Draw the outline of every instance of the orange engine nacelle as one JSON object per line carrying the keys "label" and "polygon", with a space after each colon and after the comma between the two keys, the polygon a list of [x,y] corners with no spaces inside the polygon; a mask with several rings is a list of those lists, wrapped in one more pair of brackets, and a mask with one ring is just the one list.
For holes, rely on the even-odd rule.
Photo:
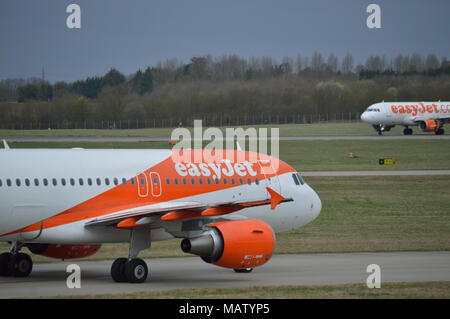
{"label": "orange engine nacelle", "polygon": [[87,244],[83,245],[59,244],[40,244],[32,243],[27,245],[28,248],[32,253],[58,259],[65,259],[82,258],[90,256],[96,253],[100,249],[101,245],[91,245]]}
{"label": "orange engine nacelle", "polygon": [[433,120],[423,120],[425,121],[421,121],[419,124],[420,129],[425,132],[433,132],[440,128],[440,124],[439,121]]}
{"label": "orange engine nacelle", "polygon": [[200,256],[205,261],[222,267],[238,269],[249,268],[253,268],[265,264],[272,256],[275,246],[275,235],[271,227],[265,222],[258,220],[244,220],[240,221],[233,221],[219,222],[208,225],[210,229],[202,234],[201,236],[190,239],[184,239],[181,244],[181,247],[184,252],[191,253]]}

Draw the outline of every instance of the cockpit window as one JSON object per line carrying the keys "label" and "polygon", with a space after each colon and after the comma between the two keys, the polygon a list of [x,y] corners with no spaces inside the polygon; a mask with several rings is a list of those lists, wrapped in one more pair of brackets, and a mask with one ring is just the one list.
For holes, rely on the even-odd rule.
{"label": "cockpit window", "polygon": [[297,174],[296,174],[299,180],[301,185],[304,185],[305,183],[305,182],[302,178],[298,172]]}
{"label": "cockpit window", "polygon": [[292,174],[292,177],[296,185],[299,185],[300,184],[296,174]]}

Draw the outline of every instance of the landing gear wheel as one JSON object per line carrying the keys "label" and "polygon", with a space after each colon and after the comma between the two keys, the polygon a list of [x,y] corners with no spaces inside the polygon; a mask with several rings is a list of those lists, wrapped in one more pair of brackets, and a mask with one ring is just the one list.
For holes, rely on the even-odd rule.
{"label": "landing gear wheel", "polygon": [[434,132],[436,133],[434,134],[439,135],[443,135],[444,133],[444,129],[440,128]]}
{"label": "landing gear wheel", "polygon": [[0,254],[0,276],[10,276],[11,274],[9,267],[9,262],[11,258],[12,254],[8,252],[7,252]]}
{"label": "landing gear wheel", "polygon": [[141,283],[145,281],[147,277],[148,273],[148,269],[146,264],[142,259],[136,258],[137,259],[132,259],[125,264],[125,275],[126,277],[128,282],[133,283]]}
{"label": "landing gear wheel", "polygon": [[111,267],[111,275],[112,279],[116,282],[127,282],[127,279],[125,275],[125,265],[129,259],[125,258],[117,258],[113,263]]}
{"label": "landing gear wheel", "polygon": [[245,268],[239,269],[235,268],[234,271],[237,273],[248,273],[252,272],[253,268]]}
{"label": "landing gear wheel", "polygon": [[405,128],[403,131],[403,134],[406,135],[411,135],[413,134],[413,130],[409,128]]}
{"label": "landing gear wheel", "polygon": [[12,255],[9,262],[9,267],[12,275],[16,277],[26,277],[31,273],[33,264],[30,256],[24,253],[18,253],[13,255]]}

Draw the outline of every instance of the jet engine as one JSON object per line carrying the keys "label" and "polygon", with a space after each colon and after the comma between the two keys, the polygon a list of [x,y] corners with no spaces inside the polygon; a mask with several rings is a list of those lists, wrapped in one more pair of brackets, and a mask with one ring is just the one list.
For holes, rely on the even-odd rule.
{"label": "jet engine", "polygon": [[440,128],[440,124],[439,121],[433,120],[424,120],[419,123],[419,127],[422,131],[427,132],[433,132]]}
{"label": "jet engine", "polygon": [[266,223],[261,220],[252,220],[228,221],[215,223],[207,225],[208,229],[203,234],[198,237],[184,239],[181,243],[181,248],[183,252],[197,255],[201,257],[205,262],[212,263],[218,266],[236,269],[253,268],[265,264],[272,256],[275,246],[275,235],[271,227]]}
{"label": "jet engine", "polygon": [[90,256],[97,252],[100,249],[101,245],[81,245],[59,244],[46,244],[30,243],[26,245],[32,253],[58,259],[65,259],[82,258]]}

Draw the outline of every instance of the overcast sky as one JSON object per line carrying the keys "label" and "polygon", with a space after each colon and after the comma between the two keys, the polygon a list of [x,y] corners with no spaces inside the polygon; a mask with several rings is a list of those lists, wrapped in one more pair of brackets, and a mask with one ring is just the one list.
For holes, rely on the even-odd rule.
{"label": "overcast sky", "polygon": [[[40,0],[0,0],[0,79],[10,78],[40,76],[44,67],[46,79],[52,82],[59,80],[72,81],[96,75],[104,75],[112,66],[127,75],[170,58],[177,58],[187,63],[191,57],[211,54],[214,58],[227,54],[237,54],[244,58],[270,56],[280,61],[284,56],[296,57],[298,53],[310,57],[316,50],[326,57],[332,52],[341,58],[348,52],[352,53],[357,63],[364,63],[368,56],[385,54],[389,57],[417,52],[424,55],[434,53],[439,57],[450,57],[450,0],[444,0],[267,0]],[[81,8],[81,29],[69,29],[66,25],[66,6],[76,2]],[[365,10],[370,3],[377,3],[381,8],[381,29],[369,29],[365,23],[369,14]]]}

